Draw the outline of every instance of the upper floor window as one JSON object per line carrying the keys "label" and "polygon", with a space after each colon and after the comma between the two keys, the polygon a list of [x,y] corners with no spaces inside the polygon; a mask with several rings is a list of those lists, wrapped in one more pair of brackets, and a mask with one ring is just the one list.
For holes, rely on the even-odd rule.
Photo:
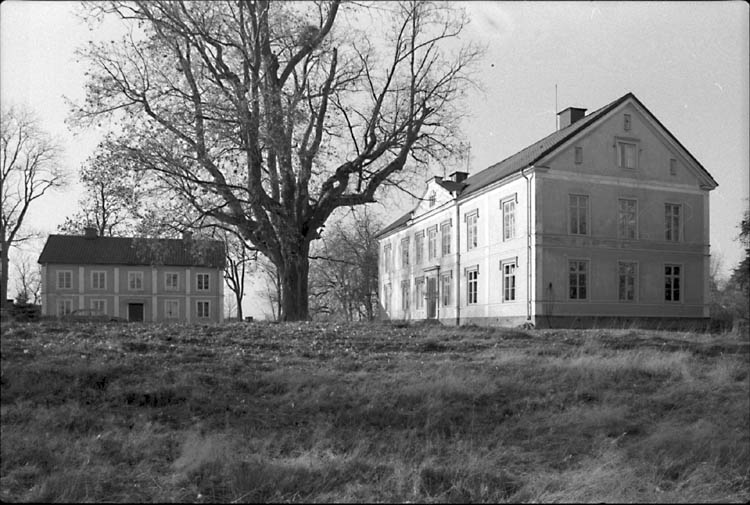
{"label": "upper floor window", "polygon": [[665,301],[679,302],[681,298],[681,265],[666,264],[665,267]]}
{"label": "upper floor window", "polygon": [[442,256],[450,255],[451,251],[451,239],[452,225],[450,221],[441,224],[441,246]]}
{"label": "upper floor window", "polygon": [[57,271],[57,289],[72,289],[72,271]]}
{"label": "upper floor window", "polygon": [[196,273],[196,279],[197,283],[196,287],[198,291],[205,291],[209,290],[209,282],[210,274],[206,273]]}
{"label": "upper floor window", "polygon": [[106,271],[91,271],[91,279],[92,289],[106,289]]}
{"label": "upper floor window", "polygon": [[681,205],[677,204],[669,204],[665,204],[665,240],[670,241],[680,241],[681,210]]}
{"label": "upper floor window", "polygon": [[633,262],[618,262],[618,297],[619,301],[635,301],[637,273],[637,263]]}
{"label": "upper floor window", "polygon": [[576,164],[580,164],[582,163],[583,151],[582,147],[578,146],[577,145],[574,149],[574,159]]}
{"label": "upper floor window", "polygon": [[390,270],[391,262],[391,255],[392,247],[390,243],[384,245],[383,252],[384,271],[387,272]]}
{"label": "upper floor window", "polygon": [[475,211],[466,215],[467,231],[467,250],[471,250],[477,247],[478,243],[477,228],[478,213],[479,212]]}
{"label": "upper floor window", "polygon": [[516,199],[513,197],[502,202],[503,240],[509,240],[515,238],[516,232]]}
{"label": "upper floor window", "polygon": [[179,289],[179,274],[176,272],[165,272],[165,289],[174,291]]}
{"label": "upper floor window", "polygon": [[624,114],[624,130],[629,131],[631,128],[631,115],[629,114]]}
{"label": "upper floor window", "polygon": [[634,169],[637,168],[637,144],[633,142],[619,141],[617,143],[618,166],[622,168]]}
{"label": "upper floor window", "polygon": [[637,201],[629,199],[619,199],[618,204],[618,236],[624,239],[633,240],[637,239]]}
{"label": "upper floor window", "polygon": [[585,195],[569,195],[569,234],[584,235],[588,234],[588,228],[587,224],[588,218],[588,207],[589,197]]}
{"label": "upper floor window", "polygon": [[415,234],[415,264],[421,264],[423,260],[424,238],[424,230]]}
{"label": "upper floor window", "polygon": [[514,301],[516,298],[516,260],[502,263],[503,279],[503,301]]}
{"label": "upper floor window", "polygon": [[407,238],[402,239],[400,244],[401,252],[401,261],[402,267],[409,267],[409,237],[405,237]]}
{"label": "upper floor window", "polygon": [[576,300],[582,300],[587,299],[587,280],[588,260],[569,260],[569,299]]}
{"label": "upper floor window", "polygon": [[476,304],[478,300],[478,269],[479,268],[475,267],[467,270],[467,304]]}
{"label": "upper floor window", "polygon": [[437,226],[432,226],[428,231],[428,259],[431,260],[437,258]]}
{"label": "upper floor window", "polygon": [[128,272],[128,282],[129,290],[143,290],[143,272]]}

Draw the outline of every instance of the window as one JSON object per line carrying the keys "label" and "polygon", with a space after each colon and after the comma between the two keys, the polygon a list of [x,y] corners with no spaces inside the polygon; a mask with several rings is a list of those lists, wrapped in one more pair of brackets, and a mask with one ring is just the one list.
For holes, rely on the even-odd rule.
{"label": "window", "polygon": [[515,198],[506,200],[502,202],[503,224],[503,241],[515,238],[516,231],[515,228],[515,215],[516,203]]}
{"label": "window", "polygon": [[629,114],[624,114],[624,130],[629,131],[631,128],[631,115]]}
{"label": "window", "polygon": [[618,262],[618,297],[619,301],[635,301],[637,270],[637,263],[633,262]]}
{"label": "window", "polygon": [[197,317],[201,319],[210,318],[210,301],[196,301],[196,309]]}
{"label": "window", "polygon": [[385,311],[390,311],[391,303],[391,286],[392,285],[388,284],[384,286],[383,299],[383,307]]}
{"label": "window", "polygon": [[143,272],[128,272],[128,282],[129,290],[143,290]]}
{"label": "window", "polygon": [[425,284],[425,280],[423,277],[415,279],[415,309],[419,310],[423,309],[425,296],[424,290]]}
{"label": "window", "polygon": [[588,261],[584,260],[569,260],[569,299],[576,300],[583,300],[587,299],[587,275]]}
{"label": "window", "polygon": [[70,314],[72,311],[72,300],[68,299],[61,299],[63,300],[58,300],[57,305],[57,316],[64,316]]}
{"label": "window", "polygon": [[680,241],[680,227],[681,205],[677,204],[665,204],[665,240],[677,242]]}
{"label": "window", "polygon": [[582,159],[583,153],[582,147],[578,146],[577,145],[574,149],[574,159],[576,164],[580,164],[582,163]]}
{"label": "window", "polygon": [[428,197],[428,202],[429,208],[431,208],[435,206],[436,202],[436,195],[434,191],[432,191]]}
{"label": "window", "polygon": [[451,251],[451,239],[452,225],[450,221],[442,224],[441,227],[441,242],[442,256],[450,255]]}
{"label": "window", "polygon": [[386,244],[383,249],[384,253],[383,255],[384,259],[384,271],[387,272],[390,270],[391,262],[391,251],[392,249],[391,244]]}
{"label": "window", "polygon": [[91,279],[92,289],[106,289],[106,271],[91,271]]}
{"label": "window", "polygon": [[421,264],[423,260],[424,236],[424,231],[415,234],[415,264]]}
{"label": "window", "polygon": [[622,168],[634,169],[637,168],[637,160],[636,156],[637,152],[637,144],[630,142],[623,142],[621,141],[617,143],[618,155],[618,166]]}
{"label": "window", "polygon": [[478,214],[476,211],[466,215],[467,231],[467,250],[471,250],[477,247],[478,243],[477,232],[477,224]]}
{"label": "window", "polygon": [[432,228],[428,229],[428,260],[436,259],[437,255],[437,226],[433,226]]}
{"label": "window", "polygon": [[633,240],[637,239],[637,201],[629,199],[619,199],[618,204],[618,237],[629,240]]}
{"label": "window", "polygon": [[209,290],[209,280],[210,274],[206,273],[197,273],[196,276],[197,285],[196,288],[199,291],[205,291]]}
{"label": "window", "polygon": [[409,267],[409,237],[405,237],[407,238],[402,239],[400,246],[401,250],[401,261],[402,267]]}
{"label": "window", "polygon": [[681,265],[665,265],[665,301],[680,302],[680,294],[681,284],[680,280],[681,272]]}
{"label": "window", "polygon": [[585,235],[588,233],[587,225],[588,205],[588,196],[582,195],[569,195],[570,234]]}
{"label": "window", "polygon": [[478,299],[478,268],[472,268],[474,269],[467,270],[467,304],[476,304]]}
{"label": "window", "polygon": [[401,307],[403,311],[408,311],[409,307],[410,286],[409,280],[403,280],[401,283],[402,307]]}
{"label": "window", "polygon": [[98,311],[102,313],[106,314],[106,300],[102,299],[95,299],[91,300],[91,309]]}
{"label": "window", "polygon": [[57,271],[57,289],[72,289],[72,271]]}
{"label": "window", "polygon": [[448,306],[451,304],[452,290],[452,274],[448,273],[441,276],[441,286],[442,302],[443,306]]}
{"label": "window", "polygon": [[503,281],[503,301],[514,301],[516,298],[516,260],[502,263]]}
{"label": "window", "polygon": [[179,300],[165,300],[164,310],[166,319],[175,319],[179,318]]}
{"label": "window", "polygon": [[174,291],[179,289],[179,274],[175,272],[167,272],[165,275],[165,289],[167,290]]}
{"label": "window", "polygon": [[672,176],[676,176],[677,174],[677,163],[676,159],[670,159],[670,164],[669,169],[671,177]]}

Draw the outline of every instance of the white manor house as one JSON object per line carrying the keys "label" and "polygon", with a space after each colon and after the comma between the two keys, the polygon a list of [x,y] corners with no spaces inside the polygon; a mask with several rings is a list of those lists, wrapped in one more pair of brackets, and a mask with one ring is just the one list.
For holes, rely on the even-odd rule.
{"label": "white manor house", "polygon": [[608,322],[656,326],[702,321],[708,317],[709,237],[709,193],[718,185],[711,175],[631,92],[594,112],[572,107],[560,112],[560,129],[508,158],[473,175],[458,170],[447,179],[437,176],[428,180],[420,204],[380,232],[379,297],[384,318],[395,320],[435,319],[446,324],[516,325],[530,323],[538,327],[579,326]]}

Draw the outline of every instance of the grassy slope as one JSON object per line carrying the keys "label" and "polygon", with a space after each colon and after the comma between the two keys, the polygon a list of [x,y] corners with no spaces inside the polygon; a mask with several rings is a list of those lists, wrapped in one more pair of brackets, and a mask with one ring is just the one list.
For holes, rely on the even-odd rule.
{"label": "grassy slope", "polygon": [[50,323],[2,325],[2,464],[0,499],[18,501],[598,501],[676,502],[750,500],[750,367],[747,338],[617,330],[529,331],[462,328],[303,324],[240,324],[220,326],[115,326],[69,325]]}

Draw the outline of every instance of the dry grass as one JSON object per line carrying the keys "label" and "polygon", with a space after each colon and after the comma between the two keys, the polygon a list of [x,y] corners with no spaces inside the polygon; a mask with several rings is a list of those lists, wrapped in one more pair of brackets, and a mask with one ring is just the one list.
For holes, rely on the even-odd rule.
{"label": "dry grass", "polygon": [[747,502],[750,498],[750,341],[736,336],[618,330],[528,331],[418,326],[291,324],[231,324],[220,326],[93,326],[47,323],[2,325],[2,371],[0,500],[13,501],[257,502],[261,501],[364,502]]}

